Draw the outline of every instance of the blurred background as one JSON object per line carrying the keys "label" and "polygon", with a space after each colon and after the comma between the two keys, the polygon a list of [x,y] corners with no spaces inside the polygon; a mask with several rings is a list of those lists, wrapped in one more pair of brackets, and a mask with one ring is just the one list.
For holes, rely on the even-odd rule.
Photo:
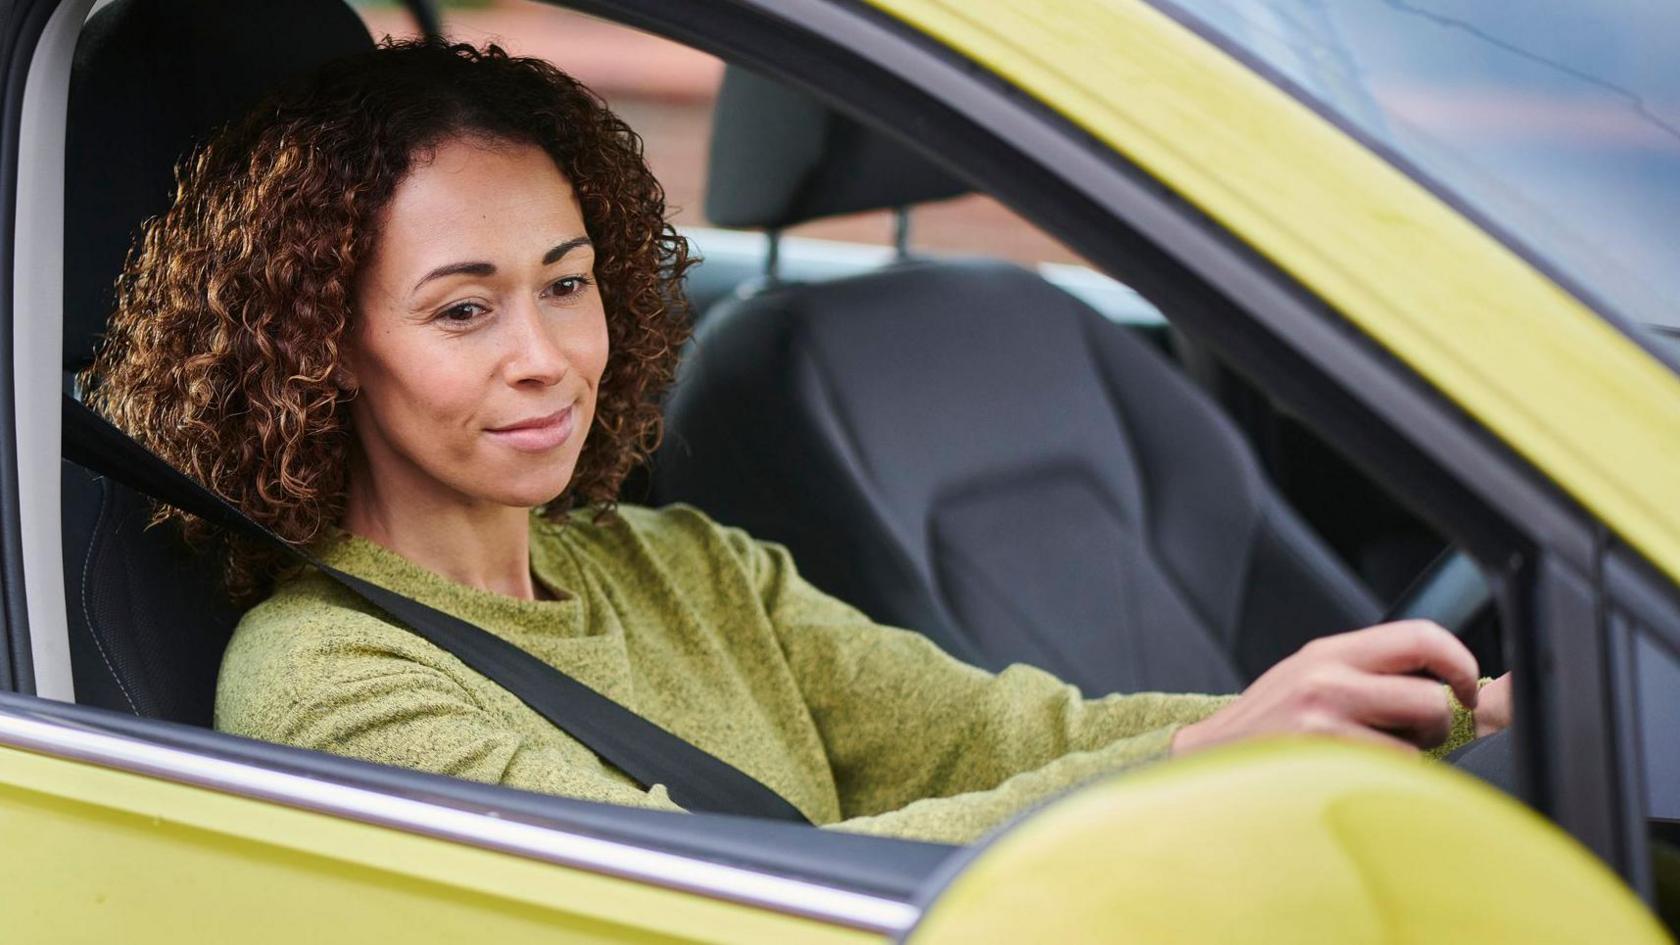
{"label": "blurred background", "polygon": [[[721,60],[665,39],[530,0],[456,0],[441,4],[444,32],[452,39],[475,43],[495,42],[513,54],[543,57],[592,88],[643,137],[650,166],[666,190],[673,223],[686,227],[711,226],[704,213],[703,193],[712,108],[723,72]],[[911,239],[916,250],[997,256],[1028,264],[1044,262],[1083,263],[1077,256],[992,199],[978,194],[916,208]],[[791,235],[891,246],[893,232],[891,214],[883,211],[818,221],[786,231]],[[417,36],[416,22],[396,0],[352,0],[375,38]]]}

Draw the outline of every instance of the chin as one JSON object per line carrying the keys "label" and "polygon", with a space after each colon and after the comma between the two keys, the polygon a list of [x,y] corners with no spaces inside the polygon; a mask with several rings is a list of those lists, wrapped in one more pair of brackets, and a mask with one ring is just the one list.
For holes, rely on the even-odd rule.
{"label": "chin", "polygon": [[[574,466],[568,463],[563,470],[558,471],[551,469],[540,475],[519,475],[511,474],[499,480],[503,487],[484,497],[503,505],[530,508],[550,503],[567,489],[570,483]],[[479,483],[494,481],[489,476]]]}

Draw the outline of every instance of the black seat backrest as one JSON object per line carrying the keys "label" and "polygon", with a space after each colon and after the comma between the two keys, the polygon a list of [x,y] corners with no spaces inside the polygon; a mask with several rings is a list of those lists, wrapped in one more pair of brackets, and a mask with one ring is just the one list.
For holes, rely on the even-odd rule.
{"label": "black seat backrest", "polygon": [[1092,693],[1135,690],[1228,691],[1313,636],[1359,626],[1378,617],[1378,605],[1267,484],[1236,428],[1149,345],[1031,273],[1002,263],[918,263],[835,282],[787,287],[736,302],[708,316],[668,410],[669,442],[654,467],[658,498],[691,501],[761,537],[785,542],[812,581],[882,620],[920,630],[960,657],[994,669],[1018,661],[1043,666]]}
{"label": "black seat backrest", "polygon": [[783,286],[724,303],[706,317],[667,410],[668,438],[653,467],[656,499],[693,502],[725,521],[787,545],[812,583],[861,607],[875,619],[919,630],[962,659],[995,669],[1016,661],[1041,665],[1093,694],[1135,690],[1231,691],[1310,637],[1367,624],[1379,616],[1377,602],[1269,486],[1241,435],[1206,396],[1141,339],[1025,269],[1002,263],[921,261],[837,281]]}
{"label": "black seat backrest", "polygon": [[212,718],[214,688],[221,655],[241,612],[223,594],[215,556],[195,553],[163,529],[146,530],[152,509],[150,501],[120,485],[67,461],[63,463],[64,559],[73,677],[77,702],[128,711],[141,716],[209,726]]}
{"label": "black seat backrest", "polygon": [[[112,287],[143,220],[167,210],[173,193],[173,167],[219,126],[236,118],[274,87],[331,59],[372,48],[366,28],[341,0],[116,0],[92,16],[78,41],[71,81],[66,147],[65,370],[70,373],[89,364],[114,303]],[[78,701],[158,718],[209,725],[219,658],[238,615],[222,594],[218,562],[189,551],[168,529],[146,529],[150,501],[67,462],[63,469],[64,560],[73,675]]]}

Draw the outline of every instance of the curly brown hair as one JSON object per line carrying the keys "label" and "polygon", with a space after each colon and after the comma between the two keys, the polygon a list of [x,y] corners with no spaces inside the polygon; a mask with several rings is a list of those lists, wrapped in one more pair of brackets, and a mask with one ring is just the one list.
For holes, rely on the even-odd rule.
{"label": "curly brown hair", "polygon": [[[680,283],[692,262],[687,242],[666,221],[664,192],[645,164],[640,138],[591,91],[547,62],[463,44],[388,41],[372,52],[333,63],[270,98],[181,163],[176,197],[167,213],[148,221],[117,283],[117,305],[101,350],[82,380],[88,403],[128,434],[290,542],[308,544],[338,522],[343,511],[351,440],[348,398],[334,378],[351,320],[354,279],[374,247],[381,212],[418,157],[445,140],[465,135],[541,147],[572,184],[597,255],[596,274],[607,316],[610,353],[600,384],[594,423],[568,488],[547,507],[553,518],[583,504],[609,515],[624,477],[656,447],[661,431],[660,396],[671,381],[691,321]],[[226,540],[228,589],[238,600],[266,590],[281,563],[273,553],[245,540],[215,534],[203,520],[160,505],[154,521],[178,523],[189,541]]]}

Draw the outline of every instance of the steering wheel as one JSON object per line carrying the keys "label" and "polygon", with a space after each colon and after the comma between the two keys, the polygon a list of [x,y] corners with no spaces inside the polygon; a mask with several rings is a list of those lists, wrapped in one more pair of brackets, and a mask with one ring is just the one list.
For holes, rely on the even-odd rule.
{"label": "steering wheel", "polygon": [[1434,621],[1460,637],[1464,636],[1473,620],[1492,604],[1492,591],[1472,559],[1457,548],[1449,547],[1419,574],[1384,615],[1382,622],[1410,619],[1426,619]]}
{"label": "steering wheel", "polygon": [[[1430,619],[1462,638],[1473,621],[1493,603],[1492,590],[1470,557],[1456,548],[1449,548],[1436,558],[1413,582],[1384,616],[1384,622],[1406,619]],[[1449,753],[1446,760],[1461,770],[1473,775],[1513,796],[1521,797],[1517,782],[1510,729],[1474,740]]]}

